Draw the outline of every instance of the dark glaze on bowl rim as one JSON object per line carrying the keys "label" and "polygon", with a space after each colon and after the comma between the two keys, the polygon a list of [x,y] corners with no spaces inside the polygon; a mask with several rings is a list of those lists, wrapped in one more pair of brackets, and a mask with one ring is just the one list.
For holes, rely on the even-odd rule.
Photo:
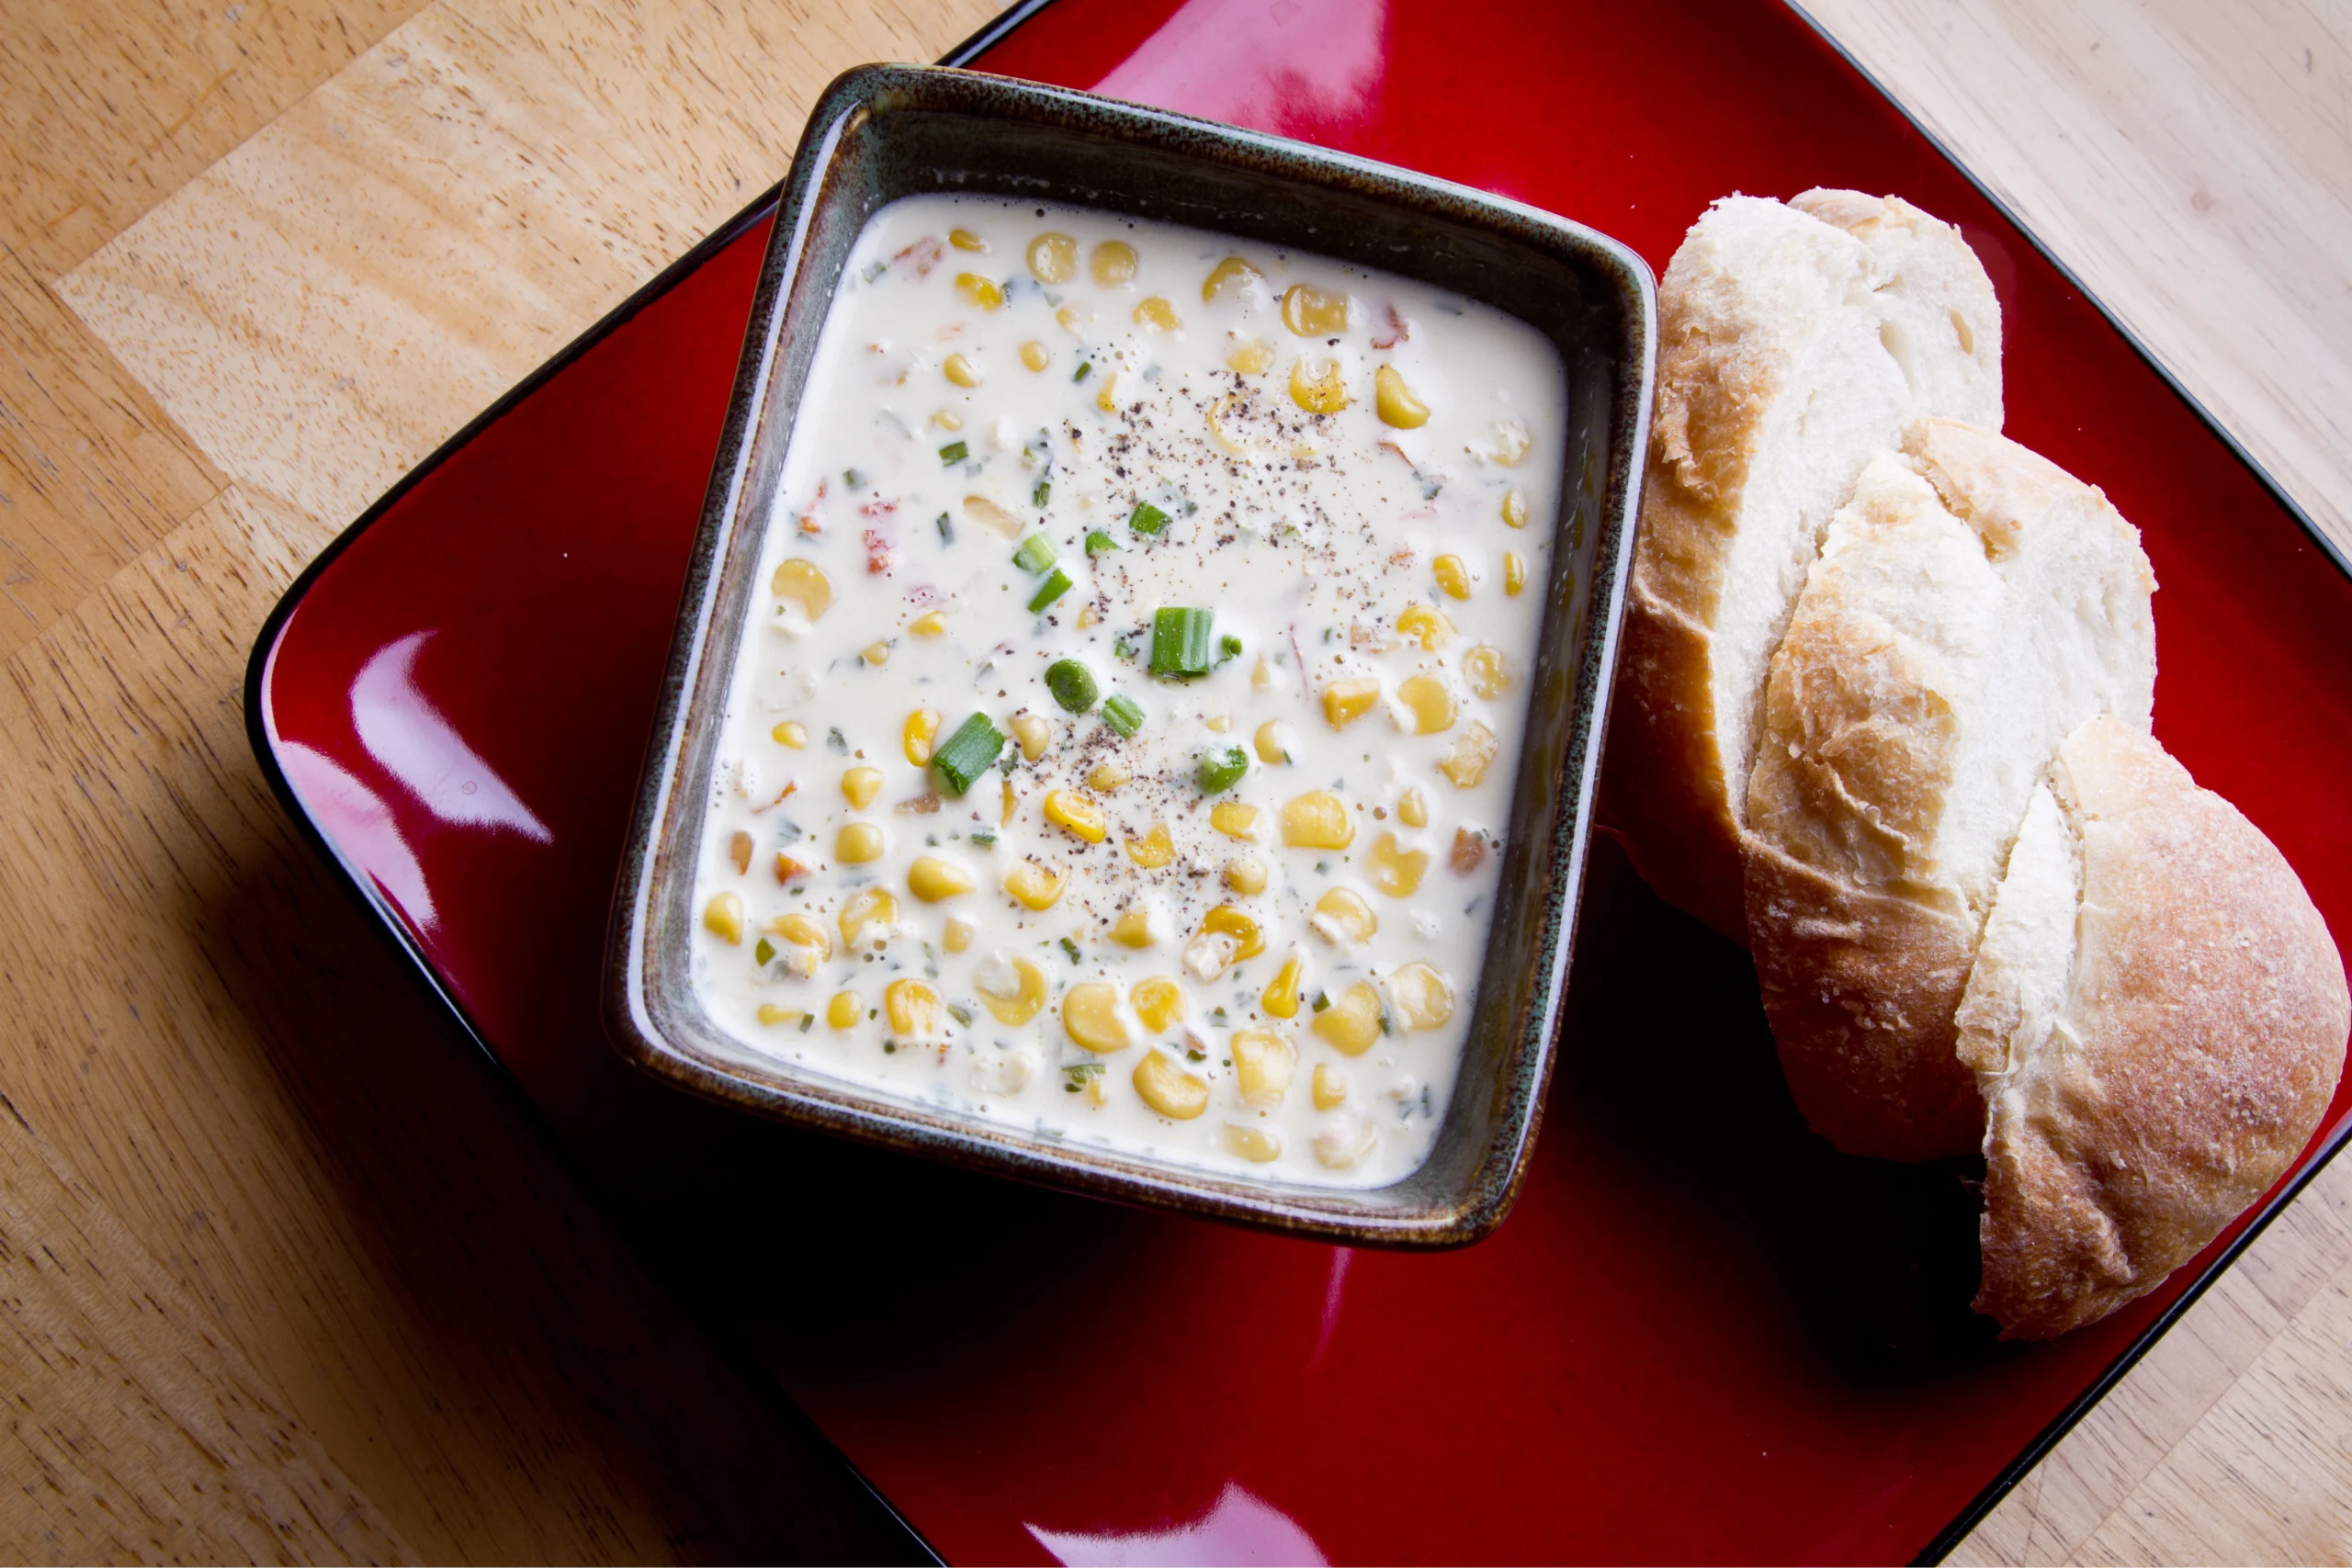
{"label": "dark glaze on bowl rim", "polygon": [[[1583,226],[1484,193],[1299,143],[1069,91],[951,69],[871,65],[844,73],[819,98],[782,195],[694,552],[615,897],[603,998],[608,1033],[631,1062],[693,1092],[775,1118],[1023,1180],[1339,1242],[1428,1248],[1472,1243],[1502,1221],[1522,1180],[1541,1115],[1572,944],[1647,430],[1656,337],[1654,279],[1636,254]],[[870,214],[892,199],[929,192],[1011,196],[1125,212],[1413,276],[1498,307],[1541,329],[1560,353],[1569,389],[1555,547],[1497,904],[1460,1077],[1429,1160],[1410,1177],[1378,1190],[1334,1190],[1251,1181],[1046,1139],[755,1058],[703,1013],[690,976],[694,875],[717,742],[766,516],[821,325],[847,253]]]}

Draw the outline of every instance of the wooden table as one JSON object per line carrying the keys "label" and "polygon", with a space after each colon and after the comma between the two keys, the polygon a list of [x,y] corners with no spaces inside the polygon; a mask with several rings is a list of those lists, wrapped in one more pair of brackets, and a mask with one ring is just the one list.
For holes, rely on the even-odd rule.
{"label": "wooden table", "polygon": [[[814,89],[854,61],[932,58],[987,18],[997,0],[14,0],[0,8],[0,965],[8,1018],[0,1076],[0,1552],[13,1558],[649,1559],[859,1554],[888,1540],[801,1429],[721,1364],[616,1241],[521,1109],[495,1086],[296,836],[247,754],[238,681],[259,620],[303,562],[401,470],[785,169]],[[2352,16],[2341,0],[1816,0],[1815,13],[2050,242],[2341,542],[2352,544]],[[1961,1551],[1967,1560],[2295,1560],[2352,1557],[2352,1161],[2340,1161]]]}

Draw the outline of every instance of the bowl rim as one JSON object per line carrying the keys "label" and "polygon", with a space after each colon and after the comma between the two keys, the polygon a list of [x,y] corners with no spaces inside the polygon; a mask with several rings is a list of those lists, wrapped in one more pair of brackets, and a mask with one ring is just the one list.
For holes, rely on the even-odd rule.
{"label": "bowl rim", "polygon": [[[787,1122],[1038,1185],[1345,1244],[1422,1249],[1461,1247],[1487,1235],[1508,1213],[1526,1176],[1555,1058],[1589,842],[1648,435],[1657,353],[1656,281],[1646,263],[1622,241],[1523,203],[1344,152],[1120,100],[953,67],[865,64],[842,73],[819,96],[780,195],[680,602],[678,617],[615,886],[605,955],[602,1008],[607,1038],[632,1065],[688,1092]],[[1400,204],[1458,226],[1476,217],[1516,241],[1546,243],[1597,272],[1613,290],[1624,333],[1606,484],[1590,514],[1597,529],[1580,637],[1574,696],[1557,753],[1566,784],[1553,811],[1557,841],[1550,874],[1526,885],[1553,902],[1557,917],[1534,943],[1544,963],[1528,1001],[1528,1025],[1498,1064],[1497,1099],[1507,1099],[1457,1191],[1411,1206],[1365,1204],[1366,1189],[1286,1187],[1046,1138],[778,1063],[759,1077],[673,1045],[648,995],[652,904],[664,886],[659,849],[682,811],[677,792],[695,741],[695,694],[721,604],[719,579],[736,528],[778,354],[794,319],[791,285],[801,276],[829,167],[845,137],[864,119],[899,110],[978,116],[1038,130],[1067,130],[1168,151],[1205,164]]]}

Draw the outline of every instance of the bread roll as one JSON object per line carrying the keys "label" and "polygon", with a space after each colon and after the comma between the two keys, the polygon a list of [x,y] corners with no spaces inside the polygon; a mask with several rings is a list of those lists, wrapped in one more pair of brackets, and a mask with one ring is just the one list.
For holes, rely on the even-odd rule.
{"label": "bread roll", "polygon": [[2047,786],[2034,790],[1959,1010],[1959,1051],[1985,1099],[1986,1208],[1980,1226],[1984,1272],[1976,1308],[1998,1319],[2004,1337],[2047,1338],[2098,1319],[2153,1288],[2269,1189],[2307,1144],[2335,1089],[2352,1019],[2344,970],[2323,919],[2279,852],[2229,803],[2201,787],[2150,738],[2124,723],[2098,718],[2062,743]]}
{"label": "bread roll", "polygon": [[2002,422],[1999,307],[1981,265],[1957,231],[1897,198],[1814,190],[1788,204],[1736,195],[1713,205],[1674,255],[1660,289],[1661,354],[1653,433],[1611,730],[1607,819],[1626,833],[1636,865],[1663,897],[1737,939],[1743,930],[1739,839],[1765,671],[1826,526],[1872,452],[1894,447],[1916,419],[1941,414],[1996,428]]}
{"label": "bread roll", "polygon": [[1954,1016],[2018,827],[2060,740],[2102,713],[2144,735],[2150,725],[2154,671],[2152,571],[2133,529],[2098,491],[1996,433],[1931,420],[1906,435],[1906,450],[1875,456],[1829,526],[1770,669],[1747,799],[1747,931],[1784,1070],[1807,1123],[1846,1152],[1907,1160],[1970,1153],[1982,1142],[1983,1105],[1955,1051]]}

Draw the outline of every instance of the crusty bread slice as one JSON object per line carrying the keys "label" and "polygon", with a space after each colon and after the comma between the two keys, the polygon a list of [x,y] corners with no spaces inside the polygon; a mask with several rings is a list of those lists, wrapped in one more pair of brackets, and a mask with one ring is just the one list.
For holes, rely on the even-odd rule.
{"label": "crusty bread slice", "polygon": [[1999,309],[1988,278],[1958,231],[1897,198],[1813,190],[1787,204],[1736,195],[1713,204],[1675,254],[1660,289],[1660,359],[1652,439],[1611,730],[1606,818],[1625,833],[1636,864],[1662,896],[1737,939],[1743,931],[1739,840],[1764,671],[1827,523],[1872,452],[1894,446],[1914,420],[1941,414],[1996,428],[2001,422]]}
{"label": "crusty bread slice", "polygon": [[1999,1320],[2005,1338],[2047,1338],[2098,1319],[2155,1286],[2266,1191],[2306,1145],[2337,1086],[2352,1017],[2344,968],[2321,916],[2279,852],[2226,800],[2202,788],[2148,735],[2104,717],[2067,737],[2024,817],[1959,1010],[1959,1051],[1985,1099],[1986,1208],[1980,1226],[1984,1270],[1976,1307]]}
{"label": "crusty bread slice", "polygon": [[1982,1104],[1954,1050],[1954,1016],[2018,825],[2058,742],[2085,721],[2108,713],[2143,734],[2149,729],[2154,671],[2153,574],[2134,530],[2098,491],[1996,433],[1930,420],[1871,461],[1828,529],[1770,668],[1755,761],[1747,782],[1747,931],[1784,1070],[1808,1123],[1845,1151],[1908,1160],[1971,1152],[1982,1141]]}

